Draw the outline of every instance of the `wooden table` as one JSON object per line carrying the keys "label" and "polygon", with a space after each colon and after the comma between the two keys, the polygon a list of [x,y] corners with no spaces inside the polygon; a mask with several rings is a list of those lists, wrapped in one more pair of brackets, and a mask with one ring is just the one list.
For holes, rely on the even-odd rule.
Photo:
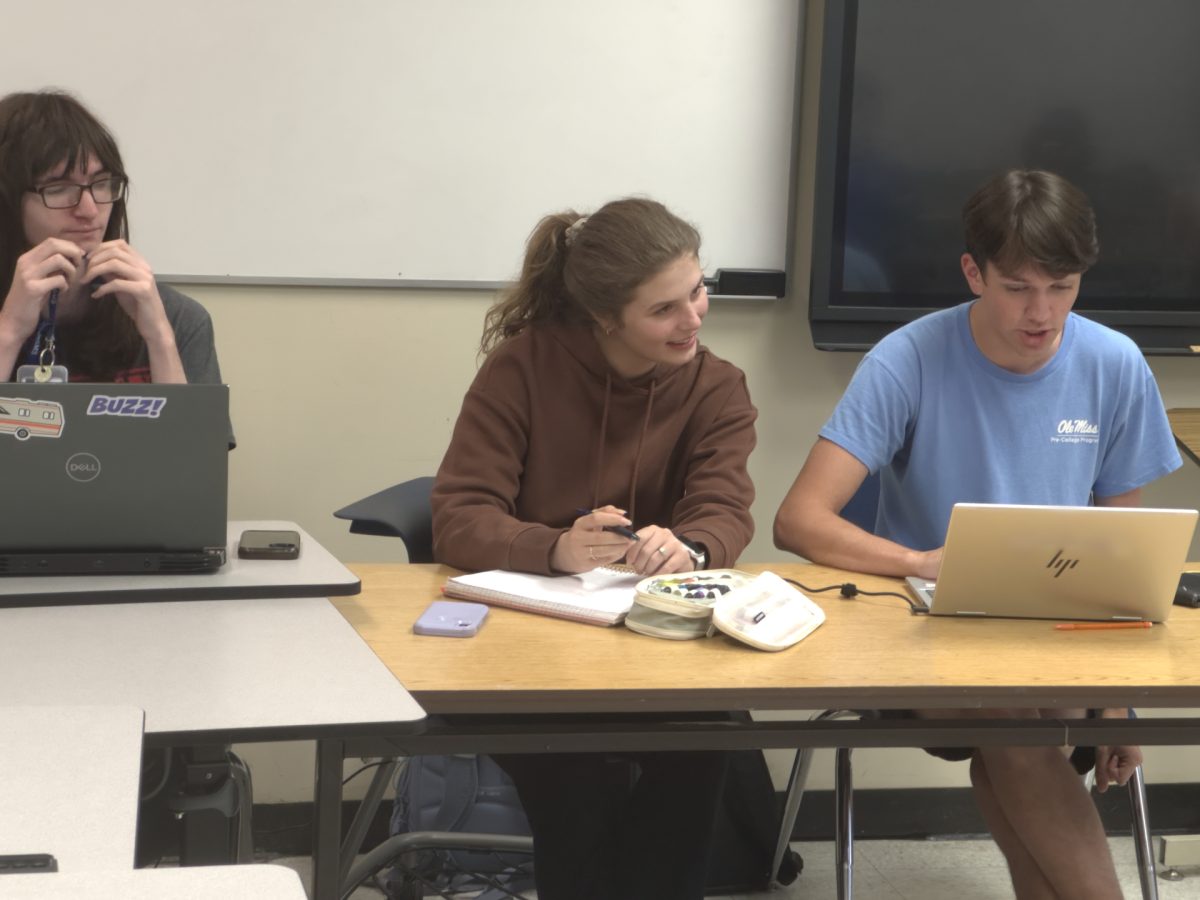
{"label": "wooden table", "polygon": [[[346,756],[389,756],[459,752],[544,752],[771,748],[1200,743],[1200,718],[973,720],[856,719],[757,721],[746,715],[712,715],[753,710],[1135,706],[1198,707],[1200,698],[1200,611],[1176,608],[1168,623],[1144,630],[1056,631],[1048,620],[958,619],[912,615],[904,596],[839,598],[837,592],[806,591],[824,608],[828,620],[802,642],[780,653],[759,652],[727,637],[678,642],[642,636],[626,629],[592,626],[494,607],[478,636],[463,639],[414,635],[411,626],[454,570],[434,565],[357,565],[363,593],[331,601],[429,715],[421,734],[341,742]],[[902,582],[797,563],[741,566],[747,571],[771,570],[815,588],[852,582],[861,589],[903,592]],[[382,797],[384,778],[372,783],[364,809]],[[360,838],[367,817],[361,813],[350,831]]]}
{"label": "wooden table", "polygon": [[[1200,707],[1200,611],[1176,608],[1167,624],[1144,630],[1061,632],[1046,620],[967,620],[913,615],[900,597],[838,598],[837,593],[810,594],[826,611],[827,621],[804,641],[778,654],[756,651],[727,637],[679,642],[641,636],[626,629],[591,626],[495,607],[477,637],[463,639],[414,635],[412,624],[454,570],[434,565],[357,565],[364,587],[361,595],[331,601],[429,715],[607,713],[784,709],[1036,706],[1043,707],[1131,706]],[[747,571],[771,570],[815,587],[852,581],[862,589],[904,591],[900,581],[795,563],[743,566]]]}
{"label": "wooden table", "polygon": [[[970,708],[1200,707],[1200,611],[1175,607],[1168,623],[1144,630],[1056,631],[1050,621],[958,619],[912,615],[902,596],[847,599],[809,591],[826,612],[828,621],[800,643],[780,653],[759,652],[724,636],[687,642],[654,639],[620,628],[600,628],[496,607],[474,638],[438,638],[412,634],[412,625],[454,570],[435,565],[357,565],[364,592],[331,601],[429,715],[420,733],[348,740],[328,749],[327,756],[401,756],[429,753],[555,752],[830,747],[907,747],[1099,744],[1190,745],[1200,743],[1200,718],[1186,716],[1075,720],[932,720],[861,718],[811,721],[806,713],[763,721],[743,714],[755,710]],[[853,581],[860,589],[904,591],[900,581],[794,563],[742,566],[751,571],[770,569],[814,587]],[[383,784],[373,785],[367,796],[382,795]]]}
{"label": "wooden table", "polygon": [[1200,409],[1188,408],[1177,408],[1166,411],[1174,435],[1178,444],[1195,463],[1200,464]]}

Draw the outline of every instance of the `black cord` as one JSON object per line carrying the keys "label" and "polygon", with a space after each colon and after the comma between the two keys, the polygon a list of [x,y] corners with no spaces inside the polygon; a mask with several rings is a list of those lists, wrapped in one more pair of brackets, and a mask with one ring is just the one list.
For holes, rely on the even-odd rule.
{"label": "black cord", "polygon": [[841,590],[844,598],[852,597],[858,593],[857,587],[851,583],[830,585],[824,587],[818,588],[807,586],[796,580],[789,578],[783,579],[807,593],[822,593],[834,590]]}
{"label": "black cord", "polygon": [[823,593],[836,590],[840,591],[840,596],[845,599],[851,599],[857,596],[884,597],[894,597],[904,600],[913,614],[923,614],[927,612],[908,595],[892,591],[869,591],[858,588],[855,584],[849,582],[821,587],[813,587],[807,586],[794,579],[786,578],[784,580],[797,587],[808,594]]}
{"label": "black cord", "polygon": [[385,764],[391,761],[390,759],[384,759],[364,765],[343,779],[342,786],[347,784],[353,779],[365,771]]}

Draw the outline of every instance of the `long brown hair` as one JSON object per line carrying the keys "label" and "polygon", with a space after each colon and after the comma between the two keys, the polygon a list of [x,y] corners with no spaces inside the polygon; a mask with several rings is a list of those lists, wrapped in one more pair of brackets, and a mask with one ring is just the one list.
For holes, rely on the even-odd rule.
{"label": "long brown hair", "polygon": [[[48,91],[32,93],[14,93],[0,98],[0,309],[10,291],[18,258],[31,248],[26,237],[22,208],[24,198],[41,176],[65,163],[69,173],[92,156],[112,175],[127,177],[118,148],[110,132],[79,101],[64,92]],[[70,354],[71,367],[99,380],[110,380],[116,372],[133,364],[143,342],[131,318],[122,311],[115,297],[109,296],[90,304],[83,320],[73,326],[60,326],[60,343]],[[113,204],[104,241],[129,238],[125,197]]]}
{"label": "long brown hair", "polygon": [[530,325],[551,322],[594,324],[600,319],[617,321],[637,287],[684,255],[698,256],[701,241],[697,230],[656,201],[635,197],[612,201],[585,218],[573,209],[546,216],[538,223],[528,239],[522,271],[518,281],[487,313],[480,349],[484,354],[504,339],[517,334]]}

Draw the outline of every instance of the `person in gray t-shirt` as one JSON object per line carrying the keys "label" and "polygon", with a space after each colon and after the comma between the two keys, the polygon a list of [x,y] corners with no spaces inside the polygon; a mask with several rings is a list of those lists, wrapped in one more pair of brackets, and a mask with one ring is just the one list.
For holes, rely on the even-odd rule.
{"label": "person in gray t-shirt", "polygon": [[102,382],[217,383],[221,381],[210,317],[199,303],[156,281],[149,263],[130,245],[125,196],[128,179],[114,139],[104,126],[74,98],[62,92],[12,93],[0,99],[0,380],[11,380],[20,364],[48,362],[47,346],[52,343],[54,362],[67,368],[69,380]]}

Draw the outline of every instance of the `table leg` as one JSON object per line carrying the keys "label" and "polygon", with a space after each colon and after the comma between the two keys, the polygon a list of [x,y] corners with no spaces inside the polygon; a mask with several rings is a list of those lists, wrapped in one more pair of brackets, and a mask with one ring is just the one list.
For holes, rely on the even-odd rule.
{"label": "table leg", "polygon": [[337,900],[339,893],[342,787],[344,741],[335,739],[317,740],[316,757],[312,879],[312,897],[316,900]]}
{"label": "table leg", "polygon": [[837,867],[837,900],[853,900],[853,854],[854,850],[853,795],[851,748],[843,747],[836,750],[835,821],[835,852]]}
{"label": "table leg", "polygon": [[379,807],[383,797],[401,763],[401,759],[390,759],[380,763],[350,825],[340,850],[341,858],[339,873],[339,883],[348,888],[346,881],[357,856],[362,848],[362,843]]}

